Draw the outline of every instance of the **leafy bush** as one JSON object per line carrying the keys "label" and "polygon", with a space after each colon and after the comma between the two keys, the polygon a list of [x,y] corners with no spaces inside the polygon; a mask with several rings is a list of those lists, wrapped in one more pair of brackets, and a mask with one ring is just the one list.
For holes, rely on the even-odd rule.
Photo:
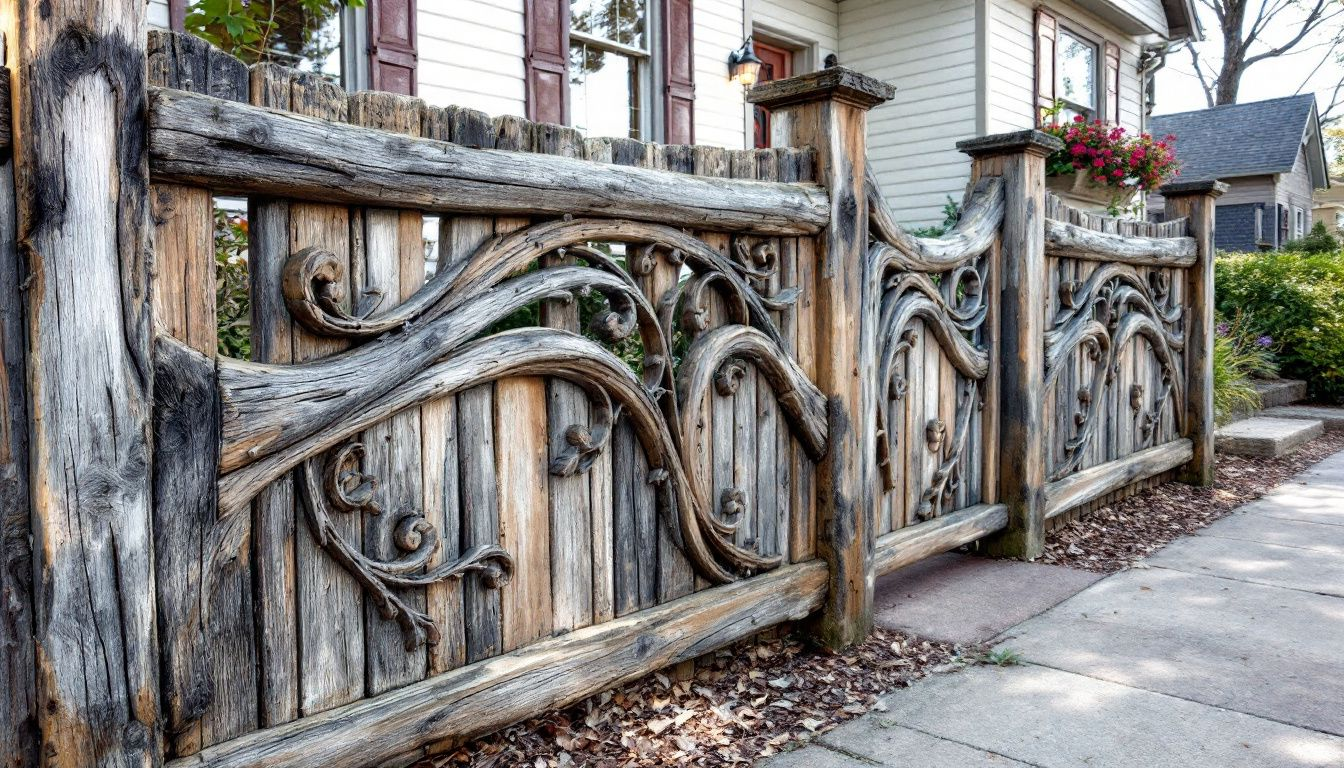
{"label": "leafy bush", "polygon": [[219,354],[247,360],[250,356],[250,316],[248,267],[246,256],[248,245],[248,230],[246,217],[215,208],[216,307]]}
{"label": "leafy bush", "polygon": [[1253,384],[1253,379],[1270,377],[1278,373],[1271,348],[1274,340],[1269,335],[1256,335],[1239,319],[1233,322],[1221,321],[1216,326],[1213,353],[1213,398],[1218,424],[1227,423],[1235,413],[1254,411],[1260,407],[1260,396]]}
{"label": "leafy bush", "polygon": [[1317,222],[1313,227],[1308,235],[1300,239],[1291,241],[1284,245],[1284,250],[1291,252],[1311,254],[1326,254],[1341,250],[1340,240],[1330,233],[1323,222]]}
{"label": "leafy bush", "polygon": [[1227,316],[1240,315],[1240,323],[1272,338],[1272,346],[1284,375],[1307,380],[1313,399],[1329,402],[1344,401],[1344,294],[1344,253],[1337,251],[1325,254],[1279,253],[1221,255],[1215,262],[1217,309]]}
{"label": "leafy bush", "polygon": [[959,222],[961,214],[960,205],[949,195],[942,209],[944,215],[944,219],[941,225],[930,226],[921,228],[915,228],[908,231],[915,237],[942,237]]}

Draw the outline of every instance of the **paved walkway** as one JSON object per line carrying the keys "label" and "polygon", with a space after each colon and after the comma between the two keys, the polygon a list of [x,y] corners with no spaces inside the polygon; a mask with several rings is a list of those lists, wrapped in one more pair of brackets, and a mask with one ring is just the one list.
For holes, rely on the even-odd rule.
{"label": "paved walkway", "polygon": [[[1280,766],[1344,766],[1344,452],[1323,461],[1277,491],[1194,535],[1178,540],[1145,561],[1149,565],[1071,589],[1068,578],[1044,580],[1060,591],[1077,593],[998,634],[995,645],[1021,652],[1024,664],[1008,667],[978,666],[930,678],[884,698],[886,712],[873,712],[826,735],[818,743],[759,764],[771,768],[859,768],[876,765],[925,768],[994,766],[1196,768],[1272,768]],[[908,583],[887,586],[878,603],[894,610],[918,591]],[[973,635],[983,621],[957,623],[943,618],[928,625],[946,635]],[[944,616],[960,610],[957,603],[947,603]]]}

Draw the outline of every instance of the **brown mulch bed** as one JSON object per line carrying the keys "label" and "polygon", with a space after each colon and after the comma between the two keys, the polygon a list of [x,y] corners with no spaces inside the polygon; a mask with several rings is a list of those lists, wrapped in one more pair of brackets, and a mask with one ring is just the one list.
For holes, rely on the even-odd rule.
{"label": "brown mulch bed", "polygon": [[662,671],[559,711],[552,711],[466,745],[455,752],[421,760],[414,768],[474,768],[590,766],[597,768],[623,768],[627,766],[742,766],[793,747],[873,709],[883,709],[878,696],[907,685],[937,669],[966,663],[984,650],[926,641],[879,628],[866,642],[837,654],[813,648],[793,638],[745,641],[701,660],[693,679],[678,682]]}
{"label": "brown mulch bed", "polygon": [[1229,514],[1237,507],[1260,497],[1313,464],[1344,449],[1344,432],[1331,432],[1281,459],[1269,459],[1222,455],[1216,457],[1216,480],[1213,488],[1199,488],[1177,483],[1168,483],[1099,510],[1050,532],[1041,562],[1106,573],[1125,570],[1178,537],[1194,532]]}

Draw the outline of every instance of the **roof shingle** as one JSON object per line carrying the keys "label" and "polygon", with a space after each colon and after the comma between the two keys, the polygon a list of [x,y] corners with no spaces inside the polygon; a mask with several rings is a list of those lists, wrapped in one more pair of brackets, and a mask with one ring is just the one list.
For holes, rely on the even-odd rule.
{"label": "roof shingle", "polygon": [[1263,101],[1221,106],[1202,110],[1151,117],[1150,132],[1155,136],[1176,135],[1176,155],[1181,165],[1180,181],[1195,181],[1292,172],[1314,104],[1312,93]]}

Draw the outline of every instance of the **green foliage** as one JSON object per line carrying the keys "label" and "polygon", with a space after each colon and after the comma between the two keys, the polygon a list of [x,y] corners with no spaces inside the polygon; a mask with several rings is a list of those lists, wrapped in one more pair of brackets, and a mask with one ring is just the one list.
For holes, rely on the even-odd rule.
{"label": "green foliage", "polygon": [[1271,349],[1273,337],[1252,332],[1240,317],[1231,322],[1219,320],[1215,332],[1213,355],[1213,397],[1217,423],[1226,423],[1238,412],[1250,412],[1260,408],[1260,398],[1252,379],[1272,377],[1278,372]]}
{"label": "green foliage", "polygon": [[1239,323],[1271,338],[1269,349],[1274,352],[1285,375],[1306,380],[1313,398],[1326,402],[1344,401],[1344,299],[1344,253],[1336,252],[1321,254],[1290,253],[1223,254],[1215,262],[1216,308],[1226,316],[1240,316]]}
{"label": "green foliage", "polygon": [[312,63],[314,71],[321,71],[321,63],[339,48],[339,38],[325,33],[343,6],[362,7],[366,0],[193,0],[184,21],[186,30],[249,63],[278,59],[284,64],[294,66],[304,62]]}
{"label": "green foliage", "polygon": [[1009,648],[996,648],[984,654],[980,659],[984,663],[999,666],[1016,666],[1023,663],[1023,657],[1019,651]]}
{"label": "green foliage", "polygon": [[227,211],[216,208],[214,233],[216,273],[216,311],[218,334],[218,352],[222,355],[242,359],[250,358],[250,314],[248,266],[246,256],[248,245],[248,228],[245,216],[230,215]]}
{"label": "green foliage", "polygon": [[1323,222],[1317,222],[1312,228],[1309,234],[1300,239],[1291,241],[1284,245],[1283,249],[1288,252],[1311,254],[1326,254],[1339,251],[1341,247],[1340,240],[1330,233]]}
{"label": "green foliage", "polygon": [[942,237],[959,222],[961,214],[961,206],[949,195],[943,207],[944,220],[940,225],[918,228],[909,230],[911,234],[917,237]]}

